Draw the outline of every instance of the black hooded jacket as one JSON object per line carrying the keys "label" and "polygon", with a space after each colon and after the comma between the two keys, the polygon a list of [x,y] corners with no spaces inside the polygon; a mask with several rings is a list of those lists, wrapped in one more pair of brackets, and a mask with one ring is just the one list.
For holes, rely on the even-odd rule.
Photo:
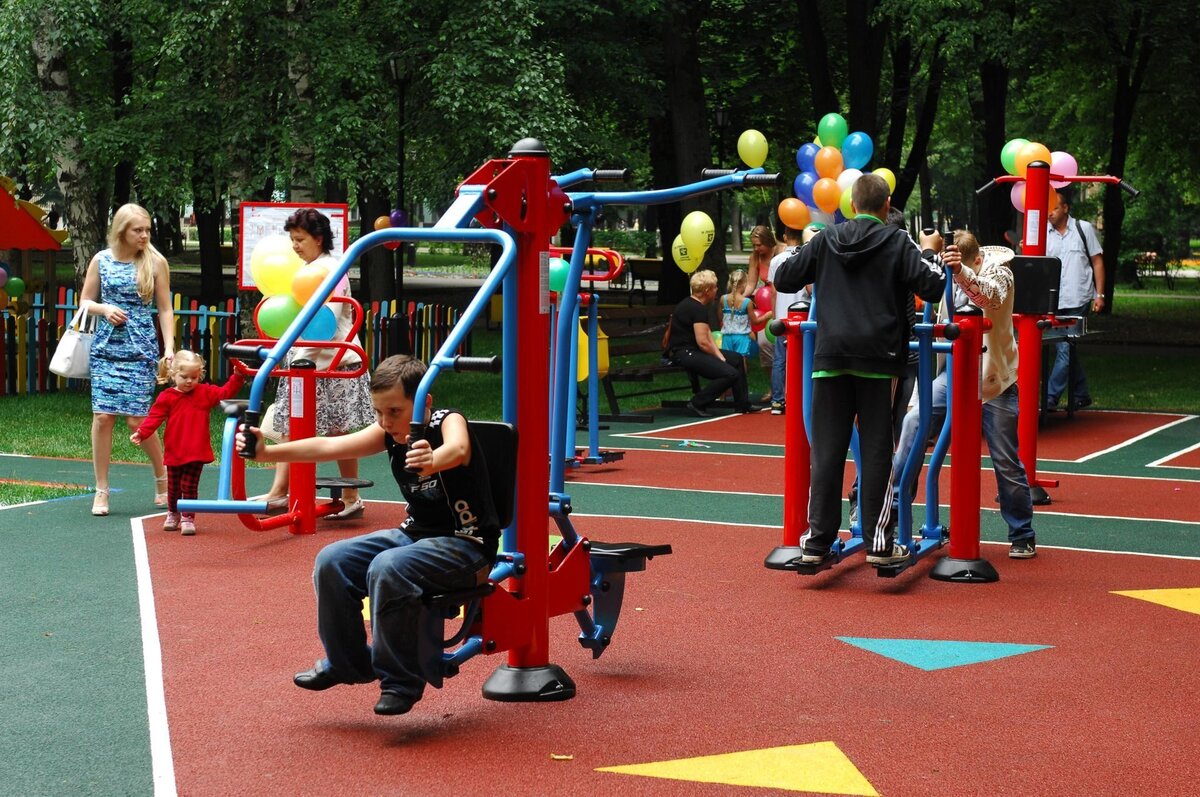
{"label": "black hooded jacket", "polygon": [[946,277],[939,258],[931,249],[923,252],[902,229],[863,216],[821,231],[795,255],[779,265],[774,284],[780,292],[794,292],[813,282],[813,320],[817,323],[813,370],[849,370],[902,376],[908,358],[909,326],[906,297],[909,290],[926,301],[937,302],[945,291]]}

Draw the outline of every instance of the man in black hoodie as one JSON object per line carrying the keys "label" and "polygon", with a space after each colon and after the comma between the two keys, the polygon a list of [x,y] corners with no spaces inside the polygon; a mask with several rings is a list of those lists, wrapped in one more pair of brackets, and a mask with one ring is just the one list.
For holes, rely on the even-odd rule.
{"label": "man in black hoodie", "polygon": [[909,291],[934,303],[943,295],[946,281],[943,263],[957,273],[960,258],[952,245],[940,259],[941,237],[936,233],[921,236],[920,248],[899,228],[883,223],[890,209],[889,186],[880,176],[865,173],[853,185],[851,196],[856,218],[825,230],[777,269],[776,288],[787,293],[813,282],[813,303],[810,318],[816,322],[812,395],[811,481],[808,530],[803,539],[803,564],[819,563],[829,556],[841,522],[841,496],[846,454],[857,418],[860,446],[863,531],[870,564],[887,566],[907,561],[909,550],[895,542],[891,503],[892,402],[908,360],[909,325],[906,299]]}

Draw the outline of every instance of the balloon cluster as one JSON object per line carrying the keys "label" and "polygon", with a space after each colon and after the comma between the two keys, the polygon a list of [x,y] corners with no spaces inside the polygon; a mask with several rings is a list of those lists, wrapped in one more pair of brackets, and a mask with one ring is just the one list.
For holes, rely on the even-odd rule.
{"label": "balloon cluster", "polygon": [[11,266],[5,262],[0,262],[0,307],[8,306],[9,300],[15,301],[23,295],[26,289],[24,281],[19,277],[10,275]]}
{"label": "balloon cluster", "polygon": [[703,260],[705,254],[714,241],[715,227],[711,218],[703,211],[693,211],[684,218],[681,224],[680,232],[673,241],[672,250],[676,264],[685,274],[691,274],[697,269]]}
{"label": "balloon cluster", "polygon": [[[401,208],[396,208],[391,211],[389,215],[382,215],[376,218],[373,227],[377,231],[394,227],[407,227],[409,223],[408,214]],[[388,242],[383,245],[390,250],[395,250],[401,246],[401,242]]]}
{"label": "balloon cluster", "polygon": [[[792,229],[801,229],[815,221],[822,225],[856,216],[850,200],[853,183],[864,173],[874,153],[874,145],[870,136],[863,132],[850,132],[845,118],[837,113],[828,113],[819,121],[815,141],[803,144],[796,152],[796,161],[800,171],[793,184],[794,198],[783,199],[778,208],[779,219]],[[888,183],[890,190],[895,191],[896,177],[891,170],[882,167],[872,170]]]}
{"label": "balloon cluster", "polygon": [[[1051,174],[1063,177],[1073,177],[1078,175],[1078,165],[1074,157],[1065,151],[1051,151],[1042,143],[1030,141],[1024,138],[1014,138],[1006,143],[1001,152],[1001,162],[1006,171],[1012,176],[1025,177],[1029,164],[1035,161],[1041,161],[1049,164]],[[1026,208],[1026,182],[1022,180],[1013,184],[1010,194],[1010,201],[1016,210],[1023,213]],[[1070,180],[1051,180],[1047,208],[1054,209],[1059,201],[1056,189],[1070,185]]]}
{"label": "balloon cluster", "polygon": [[[250,267],[254,282],[264,296],[257,309],[256,322],[264,337],[275,339],[284,333],[329,274],[329,268],[320,264],[305,264],[293,250],[290,239],[284,235],[272,235],[262,238],[252,251]],[[305,328],[300,338],[306,340],[332,340],[337,328],[336,316],[330,306],[324,305]]]}

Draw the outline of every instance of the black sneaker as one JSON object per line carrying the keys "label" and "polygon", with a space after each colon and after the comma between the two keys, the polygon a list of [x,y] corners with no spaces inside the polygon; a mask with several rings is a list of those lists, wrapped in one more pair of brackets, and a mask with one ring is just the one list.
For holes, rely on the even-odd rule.
{"label": "black sneaker", "polygon": [[1084,397],[1078,397],[1073,401],[1072,406],[1073,411],[1078,411],[1091,406],[1093,401],[1089,395]]}
{"label": "black sneaker", "polygon": [[871,553],[866,556],[866,561],[870,564],[880,566],[891,566],[901,564],[905,562],[909,559],[909,552],[906,546],[894,543],[890,552]]}
{"label": "black sneaker", "polygon": [[705,418],[712,417],[711,413],[695,405],[691,401],[687,401],[686,408],[689,412],[698,417]]}
{"label": "black sneaker", "polygon": [[770,407],[770,413],[773,415],[785,415],[785,406],[783,402],[772,401]]}
{"label": "black sneaker", "polygon": [[1027,559],[1036,557],[1036,545],[1034,539],[1028,539],[1019,541],[1012,543],[1008,556],[1011,558],[1018,559]]}

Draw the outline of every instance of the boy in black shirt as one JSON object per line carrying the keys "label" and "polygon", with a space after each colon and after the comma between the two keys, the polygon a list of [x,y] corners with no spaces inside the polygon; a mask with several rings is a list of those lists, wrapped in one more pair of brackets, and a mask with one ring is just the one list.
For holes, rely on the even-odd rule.
{"label": "boy in black shirt", "polygon": [[[426,370],[425,363],[404,354],[381,361],[371,380],[371,398],[378,423],[354,433],[335,437],[317,437],[264,447],[260,429],[249,430],[259,439],[256,460],[270,462],[329,461],[388,452],[394,477],[408,502],[406,519],[400,526],[329,544],[317,555],[313,576],[317,599],[318,633],[327,655],[311,669],[294,675],[295,685],[317,692],[337,685],[380,681],[381,695],[374,713],[389,715],[407,713],[426,687],[417,662],[419,599],[426,592],[442,593],[476,586],[484,582],[496,556],[500,532],[484,455],[476,449],[466,418],[456,410],[433,410],[430,397],[421,411],[428,427],[426,439],[407,443],[414,410],[411,400]],[[362,617],[362,600],[370,597],[373,644],[368,645]],[[239,434],[239,450],[245,439]]]}

